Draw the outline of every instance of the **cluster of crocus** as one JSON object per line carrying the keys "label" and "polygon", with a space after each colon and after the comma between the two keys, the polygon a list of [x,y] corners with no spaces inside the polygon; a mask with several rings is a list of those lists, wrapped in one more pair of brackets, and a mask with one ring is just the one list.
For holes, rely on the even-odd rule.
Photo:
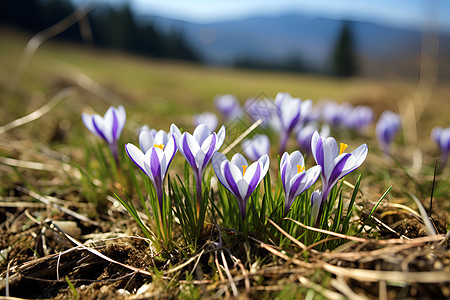
{"label": "cluster of crocus", "polygon": [[247,202],[249,198],[266,174],[269,168],[269,159],[268,155],[263,155],[256,161],[250,165],[249,165],[244,157],[238,153],[235,154],[230,161],[222,153],[218,152],[213,157],[213,167],[218,179],[225,188],[233,194],[237,201],[242,220],[245,220],[246,216],[246,212]]}
{"label": "cluster of crocus", "polygon": [[252,138],[243,140],[242,144],[242,148],[244,153],[246,157],[253,161],[257,160],[262,156],[266,154],[268,155],[270,151],[270,141],[267,135],[261,134],[257,134]]}
{"label": "cluster of crocus", "polygon": [[[244,140],[242,147],[247,157],[254,162],[250,166],[245,157],[237,152],[229,161],[224,154],[218,152],[225,139],[225,126],[221,127],[217,133],[206,125],[207,114],[198,118],[199,124],[192,133],[186,132],[182,133],[175,123],[171,125],[169,134],[162,130],[157,131],[146,126],[142,127],[139,134],[139,148],[129,142],[125,147],[126,153],[150,180],[155,188],[159,206],[162,214],[164,195],[164,181],[169,167],[177,151],[181,153],[192,168],[196,183],[197,214],[202,202],[202,180],[205,169],[211,160],[216,175],[221,184],[236,198],[241,218],[245,220],[248,200],[269,170],[269,161],[270,141],[266,135],[255,135],[253,139]],[[324,204],[337,181],[360,166],[367,156],[367,146],[363,144],[351,153],[343,153],[347,145],[341,143],[340,152],[334,138],[328,136],[330,130],[327,126],[323,127],[322,136],[317,132],[318,123],[305,124],[304,114],[312,110],[311,100],[303,101],[286,93],[279,93],[272,104],[275,112],[266,111],[273,127],[278,129],[282,137],[280,151],[284,149],[289,134],[295,127],[298,132],[298,139],[302,140],[303,148],[310,148],[317,165],[306,170],[303,154],[299,151],[283,152],[279,165],[280,175],[285,194],[284,215],[288,214],[295,200],[315,183],[320,175],[322,179],[322,190],[313,192],[311,198],[311,220],[319,218]],[[117,108],[111,107],[103,118],[99,116],[83,114],[83,121],[88,129],[108,142],[117,157],[117,142],[125,122],[125,109],[121,106]],[[434,136],[449,135],[436,129]]]}
{"label": "cluster of crocus", "polygon": [[116,163],[118,163],[118,142],[126,121],[126,113],[124,108],[121,104],[118,108],[112,106],[108,109],[103,117],[97,114],[92,114],[82,113],[82,120],[87,129],[95,135],[101,138],[107,142],[112,153],[115,159]]}
{"label": "cluster of crocus", "polygon": [[373,111],[370,107],[363,105],[354,106],[346,102],[339,104],[334,101],[330,99],[326,99],[321,101],[318,105],[319,111],[319,119],[329,124],[330,126],[344,128],[358,131],[362,131],[370,125],[373,121]]}
{"label": "cluster of crocus", "polygon": [[382,112],[376,124],[376,135],[381,148],[385,154],[390,154],[390,145],[401,126],[401,120],[400,115],[389,110]]}
{"label": "cluster of crocus", "polygon": [[444,168],[447,163],[448,158],[450,149],[450,127],[444,128],[443,128],[439,126],[438,127],[434,127],[431,132],[431,137],[433,141],[437,144],[441,152],[441,160],[440,164],[441,168]]}
{"label": "cluster of crocus", "polygon": [[325,202],[328,197],[331,190],[337,182],[345,176],[359,167],[366,159],[368,152],[368,148],[366,144],[361,145],[350,153],[344,153],[344,152],[348,145],[341,143],[339,149],[336,141],[332,136],[327,138],[320,136],[317,131],[313,134],[311,146],[314,158],[317,164],[322,167],[322,171],[321,175],[322,181],[322,200],[319,215]]}

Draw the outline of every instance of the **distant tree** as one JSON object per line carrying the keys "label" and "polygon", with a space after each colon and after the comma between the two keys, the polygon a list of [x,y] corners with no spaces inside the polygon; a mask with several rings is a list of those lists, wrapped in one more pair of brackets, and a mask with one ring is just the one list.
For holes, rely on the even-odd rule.
{"label": "distant tree", "polygon": [[352,30],[349,22],[344,22],[341,31],[337,40],[333,55],[332,68],[332,73],[337,76],[345,77],[354,75],[357,71],[357,60],[354,49],[354,43]]}
{"label": "distant tree", "polygon": [[[200,57],[193,47],[188,43],[181,31],[165,33],[158,32],[150,22],[138,22],[128,2],[115,3],[103,1],[98,3],[95,7],[87,16],[92,32],[94,45],[106,48],[111,48],[147,56],[166,58],[172,58],[195,61],[200,61]],[[57,23],[73,12],[75,8],[70,0],[0,0],[0,25],[7,24],[21,27],[36,33]],[[56,37],[74,41],[83,42],[79,25],[76,23]]]}

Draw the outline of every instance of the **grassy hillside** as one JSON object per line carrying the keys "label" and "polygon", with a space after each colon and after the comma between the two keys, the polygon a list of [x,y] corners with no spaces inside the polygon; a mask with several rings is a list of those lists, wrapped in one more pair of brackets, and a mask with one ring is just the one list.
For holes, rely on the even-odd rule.
{"label": "grassy hillside", "polygon": [[[450,127],[450,87],[441,81],[436,85],[431,78],[422,78],[420,84],[395,78],[378,79],[356,78],[341,79],[307,74],[255,71],[210,67],[178,61],[158,60],[58,41],[45,41],[25,65],[21,57],[30,34],[0,27],[0,251],[0,296],[10,288],[10,296],[71,299],[86,298],[130,299],[140,289],[142,297],[171,297],[187,299],[239,296],[266,299],[312,298],[327,299],[355,298],[355,293],[369,298],[424,297],[436,298],[449,296],[448,283],[450,276],[448,242],[444,237],[449,227],[449,166],[434,177],[434,162],[439,152],[429,136],[433,126]],[[330,193],[329,218],[324,217],[320,226],[332,232],[320,232],[289,225],[286,218],[251,224],[248,236],[241,223],[231,221],[238,229],[225,226],[218,214],[209,213],[195,249],[184,239],[179,218],[174,223],[173,244],[169,251],[156,251],[153,243],[136,238],[146,233],[112,195],[117,194],[125,199],[126,192],[152,230],[160,223],[150,214],[145,215],[137,191],[141,188],[145,193],[145,178],[123,153],[116,166],[107,146],[87,131],[81,120],[82,112],[103,114],[110,105],[123,105],[128,113],[121,143],[138,143],[137,129],[145,124],[153,128],[167,130],[172,122],[191,132],[193,114],[208,111],[216,112],[213,101],[216,94],[235,94],[242,104],[250,97],[274,96],[281,91],[316,102],[322,98],[371,106],[377,116],[387,108],[400,112],[403,119],[403,134],[399,134],[392,148],[392,158],[385,156],[379,149],[372,126],[363,134],[331,128],[337,140],[349,143],[349,151],[366,142],[370,153],[361,168],[347,177],[348,182]],[[273,182],[278,179],[276,149],[271,149],[271,181],[257,192],[266,198],[255,196],[260,203],[276,193]],[[218,201],[224,195],[211,183],[210,208],[225,211],[228,201]],[[298,197],[295,206],[304,218],[300,222],[309,222],[310,202],[306,195]],[[89,251],[75,247],[77,243],[60,233],[55,226],[72,226],[71,235],[90,247]],[[11,122],[44,106],[49,111],[22,125]],[[183,175],[184,158],[178,153],[169,171],[169,176]],[[188,203],[193,182],[185,178],[188,191],[177,201],[171,198],[168,207]],[[431,219],[439,235],[430,236],[426,214],[419,213],[418,205],[431,210]],[[259,216],[249,209],[252,220],[267,220],[263,212]],[[234,140],[239,133],[227,133],[227,143]],[[358,191],[354,186],[360,172],[363,177]],[[297,149],[292,137],[288,144],[289,151]],[[308,167],[314,163],[311,155],[306,158]],[[114,261],[107,261],[93,248]],[[409,192],[418,197],[416,204]],[[354,199],[354,210],[348,208]],[[385,190],[391,190],[384,199]],[[279,225],[290,231],[281,231]],[[308,242],[307,248],[300,241]]]}

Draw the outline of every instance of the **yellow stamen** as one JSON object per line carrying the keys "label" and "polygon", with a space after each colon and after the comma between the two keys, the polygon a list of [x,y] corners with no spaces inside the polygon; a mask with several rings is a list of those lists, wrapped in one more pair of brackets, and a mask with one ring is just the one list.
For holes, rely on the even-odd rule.
{"label": "yellow stamen", "polygon": [[348,146],[348,145],[344,143],[340,143],[340,150],[339,155],[341,155],[345,150]]}
{"label": "yellow stamen", "polygon": [[242,165],[243,171],[243,175],[245,175],[246,170],[248,166],[249,165]]}
{"label": "yellow stamen", "polygon": [[298,172],[296,173],[300,173],[305,170],[305,167],[300,165],[297,165]]}
{"label": "yellow stamen", "polygon": [[164,145],[162,144],[154,144],[153,147],[156,147],[162,149],[160,150],[164,150]]}

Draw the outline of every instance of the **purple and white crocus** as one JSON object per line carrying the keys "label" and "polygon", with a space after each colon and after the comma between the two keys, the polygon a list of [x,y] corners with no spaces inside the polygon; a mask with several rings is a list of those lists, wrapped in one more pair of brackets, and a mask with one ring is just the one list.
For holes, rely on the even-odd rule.
{"label": "purple and white crocus", "polygon": [[169,134],[162,130],[158,131],[154,129],[150,129],[146,126],[141,128],[141,130],[139,134],[139,146],[143,153],[145,153],[150,149],[155,146],[162,148],[168,143],[169,139]]}
{"label": "purple and white crocus", "polygon": [[87,129],[95,135],[101,138],[107,142],[114,157],[117,164],[118,164],[118,141],[125,124],[126,120],[126,113],[124,108],[121,104],[118,108],[112,106],[108,108],[108,109],[103,117],[97,114],[92,114],[82,113],[82,120]]}
{"label": "purple and white crocus", "polygon": [[213,162],[212,162],[214,170],[221,184],[234,195],[237,200],[240,213],[242,220],[245,220],[247,202],[253,192],[266,174],[269,168],[269,163],[270,161],[268,155],[264,155],[250,165],[248,165],[247,161],[241,154],[237,153],[232,157],[231,162],[226,158],[224,154],[217,152],[213,157]]}
{"label": "purple and white crocus", "polygon": [[440,169],[444,168],[447,163],[448,158],[450,149],[450,127],[444,128],[437,126],[439,127],[434,127],[431,132],[431,137],[433,141],[437,144],[441,152],[441,156]]}
{"label": "purple and white crocus", "polygon": [[280,171],[281,179],[285,193],[285,215],[287,214],[292,204],[296,198],[315,183],[321,172],[321,166],[317,165],[305,171],[305,165],[303,156],[300,151],[295,151],[290,154],[286,152],[283,155],[280,161]]}
{"label": "purple and white crocus", "polygon": [[272,118],[272,124],[280,133],[281,138],[280,143],[279,152],[280,156],[283,152],[284,153],[289,136],[290,132],[301,122],[303,121],[303,115],[307,115],[307,111],[311,111],[312,107],[312,100],[307,100],[303,101],[299,98],[293,98],[290,94],[281,92],[276,95],[274,102],[276,109],[276,118]]}
{"label": "purple and white crocus", "polygon": [[389,154],[390,152],[389,147],[396,135],[401,126],[401,120],[400,115],[389,110],[382,112],[376,124],[376,135],[379,143],[381,147],[385,154]]}
{"label": "purple and white crocus", "polygon": [[204,171],[213,156],[221,147],[225,139],[225,126],[221,127],[217,134],[213,132],[204,124],[198,125],[194,130],[193,135],[187,132],[181,133],[178,127],[174,124],[172,124],[170,130],[171,134],[175,137],[176,143],[180,152],[185,158],[192,168],[196,182],[197,204],[198,211],[199,211],[202,194],[202,179]]}
{"label": "purple and white crocus", "polygon": [[226,121],[231,121],[240,118],[242,115],[242,109],[236,96],[230,94],[227,94],[223,95],[217,95],[214,99],[215,104],[217,109]]}
{"label": "purple and white crocus", "polygon": [[[296,129],[297,143],[301,151],[306,154],[306,155],[311,153],[311,143],[312,137],[315,131],[319,129],[319,125],[315,122],[311,122],[313,123],[308,123],[297,127]],[[330,128],[327,123],[323,123],[320,131],[320,135],[326,137],[330,136]]]}
{"label": "purple and white crocus", "polygon": [[337,181],[356,169],[364,162],[368,154],[368,148],[366,144],[361,145],[356,149],[350,153],[343,153],[347,147],[347,145],[343,143],[340,144],[340,148],[338,148],[336,141],[333,137],[326,138],[319,135],[320,134],[316,131],[313,135],[311,143],[312,151],[316,163],[322,167],[322,174],[321,172],[323,197],[322,206],[328,197],[331,190]]}
{"label": "purple and white crocus", "polygon": [[[132,160],[149,178],[155,188],[161,213],[162,213],[163,198],[164,192],[164,180],[171,162],[177,151],[176,142],[174,136],[168,137],[167,144],[155,144],[144,152],[133,144],[129,143],[125,145],[126,152]],[[143,138],[141,135],[139,139]]]}
{"label": "purple and white crocus", "polygon": [[255,161],[265,154],[269,154],[270,148],[270,141],[267,135],[261,134],[257,134],[252,138],[243,140],[242,144],[242,148],[244,153],[251,161]]}
{"label": "purple and white crocus", "polygon": [[216,115],[214,113],[210,112],[203,112],[203,113],[195,115],[194,114],[193,121],[194,125],[197,126],[201,124],[205,124],[209,129],[210,131],[214,131],[217,127],[218,123],[218,119]]}

